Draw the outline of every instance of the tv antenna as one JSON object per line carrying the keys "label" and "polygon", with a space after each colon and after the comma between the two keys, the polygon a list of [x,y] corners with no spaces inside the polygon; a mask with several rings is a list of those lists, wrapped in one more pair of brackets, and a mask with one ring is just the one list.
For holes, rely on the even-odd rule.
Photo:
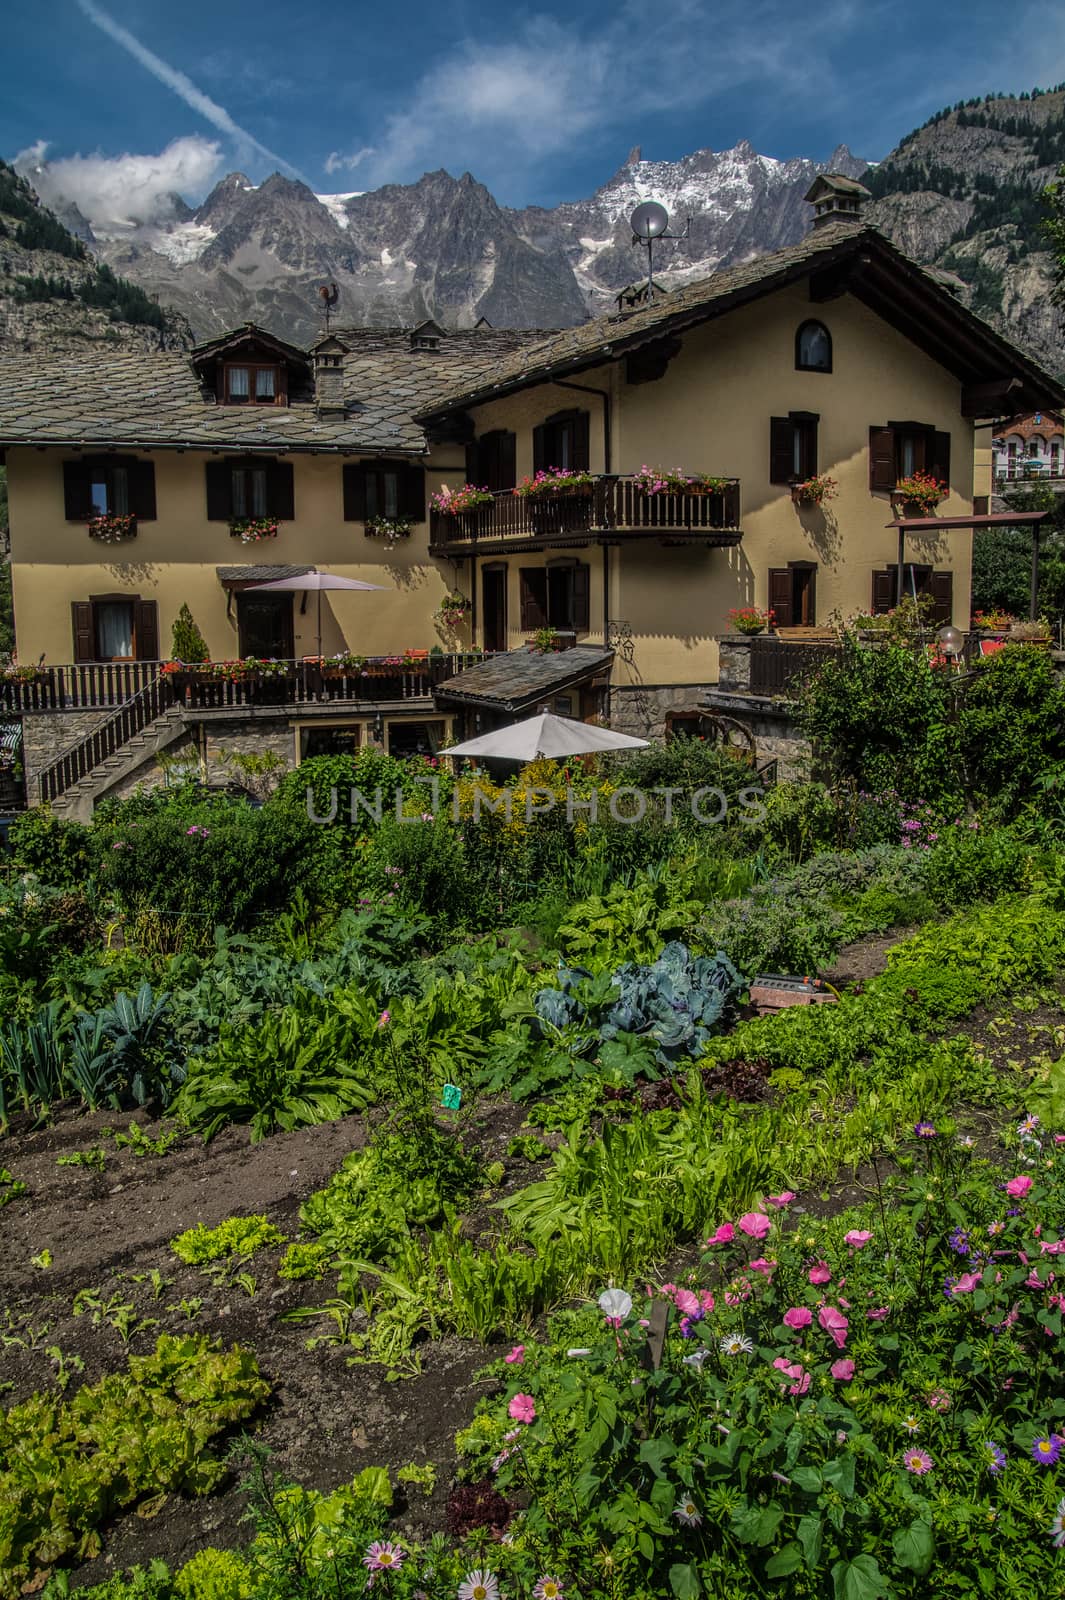
{"label": "tv antenna", "polygon": [[335,281],[328,284],[320,286],[317,292],[324,316],[325,332],[328,336],[330,324],[330,316],[339,299],[339,288]]}
{"label": "tv antenna", "polygon": [[653,265],[653,248],[656,240],[679,240],[689,237],[691,218],[687,217],[684,233],[674,234],[668,231],[670,218],[667,209],[657,201],[645,201],[636,207],[629,219],[633,237],[632,244],[646,246],[648,258],[648,272],[646,296],[647,304],[653,304],[654,296]]}

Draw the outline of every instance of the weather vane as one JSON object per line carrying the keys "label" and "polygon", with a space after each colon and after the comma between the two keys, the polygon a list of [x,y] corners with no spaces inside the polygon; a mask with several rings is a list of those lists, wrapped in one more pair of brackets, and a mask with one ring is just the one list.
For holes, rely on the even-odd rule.
{"label": "weather vane", "polygon": [[648,256],[647,303],[652,305],[654,297],[653,268],[653,246],[656,239],[680,240],[689,237],[691,218],[687,218],[684,232],[680,235],[668,233],[669,215],[664,206],[654,201],[647,201],[637,206],[630,217],[634,245],[640,244],[646,247]]}
{"label": "weather vane", "polygon": [[330,316],[339,299],[339,290],[335,281],[328,284],[320,286],[317,292],[324,316],[325,332],[327,336],[330,328]]}

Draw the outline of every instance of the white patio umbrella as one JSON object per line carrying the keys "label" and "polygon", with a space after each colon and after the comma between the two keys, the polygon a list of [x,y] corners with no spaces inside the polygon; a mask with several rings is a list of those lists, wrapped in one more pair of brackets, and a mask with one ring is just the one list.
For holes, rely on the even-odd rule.
{"label": "white patio umbrella", "polygon": [[648,741],[546,712],[516,724],[498,729],[440,752],[449,756],[468,756],[529,763],[541,757],[560,757],[600,751],[646,748]]}
{"label": "white patio umbrella", "polygon": [[317,597],[316,655],[321,656],[321,596],[323,591],[355,590],[368,591],[381,591],[386,587],[312,569],[302,574],[247,585],[249,590],[262,591],[315,592]]}

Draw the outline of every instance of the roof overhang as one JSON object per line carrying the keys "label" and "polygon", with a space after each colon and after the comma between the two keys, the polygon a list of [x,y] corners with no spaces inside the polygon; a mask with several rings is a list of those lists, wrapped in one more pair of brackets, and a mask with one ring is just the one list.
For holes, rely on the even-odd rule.
{"label": "roof overhang", "polygon": [[952,517],[901,518],[886,524],[888,528],[919,533],[1027,525],[1039,525],[1053,514],[1052,509],[1034,511],[1001,513]]}
{"label": "roof overhang", "polygon": [[606,647],[577,646],[573,649],[539,657],[526,650],[511,651],[480,662],[434,688],[434,698],[440,702],[517,715],[537,707],[546,697],[564,693],[582,683],[607,674],[613,664],[614,650]]}

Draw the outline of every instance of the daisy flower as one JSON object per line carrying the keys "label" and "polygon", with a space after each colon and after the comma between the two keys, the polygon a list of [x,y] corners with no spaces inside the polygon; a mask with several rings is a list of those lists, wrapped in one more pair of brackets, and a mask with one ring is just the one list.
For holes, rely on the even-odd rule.
{"label": "daisy flower", "polygon": [[500,1594],[498,1580],[494,1574],[486,1569],[478,1569],[467,1573],[465,1581],[458,1586],[458,1600],[500,1600]]}
{"label": "daisy flower", "polygon": [[1050,1533],[1054,1547],[1059,1549],[1065,1546],[1065,1497],[1058,1504],[1056,1515],[1050,1529]]}
{"label": "daisy flower", "polygon": [[753,1342],[748,1338],[737,1333],[733,1333],[723,1337],[720,1343],[720,1349],[723,1354],[728,1356],[747,1355],[753,1353]]}
{"label": "daisy flower", "polygon": [[561,1582],[558,1578],[544,1575],[536,1584],[533,1591],[533,1600],[564,1600],[564,1593]]}
{"label": "daisy flower", "polygon": [[920,1421],[918,1417],[912,1414],[908,1414],[904,1419],[901,1425],[904,1430],[912,1436],[918,1433],[920,1429]]}
{"label": "daisy flower", "polygon": [[1031,1458],[1041,1465],[1052,1465],[1056,1463],[1061,1453],[1062,1444],[1060,1438],[1055,1435],[1037,1437],[1031,1448]]}
{"label": "daisy flower", "polygon": [[1033,1135],[1041,1125],[1039,1115],[1029,1114],[1017,1125],[1017,1131],[1019,1135],[1023,1137]]}
{"label": "daisy flower", "polygon": [[368,1548],[362,1562],[373,1573],[389,1570],[399,1570],[405,1558],[405,1553],[400,1546],[387,1541],[374,1541]]}
{"label": "daisy flower", "polygon": [[1007,1459],[1004,1451],[993,1441],[986,1441],[983,1448],[987,1459],[987,1470],[991,1475],[996,1476],[1002,1471],[1006,1464]]}
{"label": "daisy flower", "polygon": [[923,1475],[930,1471],[933,1465],[932,1457],[922,1449],[912,1448],[903,1453],[903,1464],[908,1472],[918,1475]]}
{"label": "daisy flower", "polygon": [[682,1497],[674,1508],[673,1515],[681,1524],[687,1527],[694,1527],[701,1524],[702,1518],[694,1501],[689,1497]]}

